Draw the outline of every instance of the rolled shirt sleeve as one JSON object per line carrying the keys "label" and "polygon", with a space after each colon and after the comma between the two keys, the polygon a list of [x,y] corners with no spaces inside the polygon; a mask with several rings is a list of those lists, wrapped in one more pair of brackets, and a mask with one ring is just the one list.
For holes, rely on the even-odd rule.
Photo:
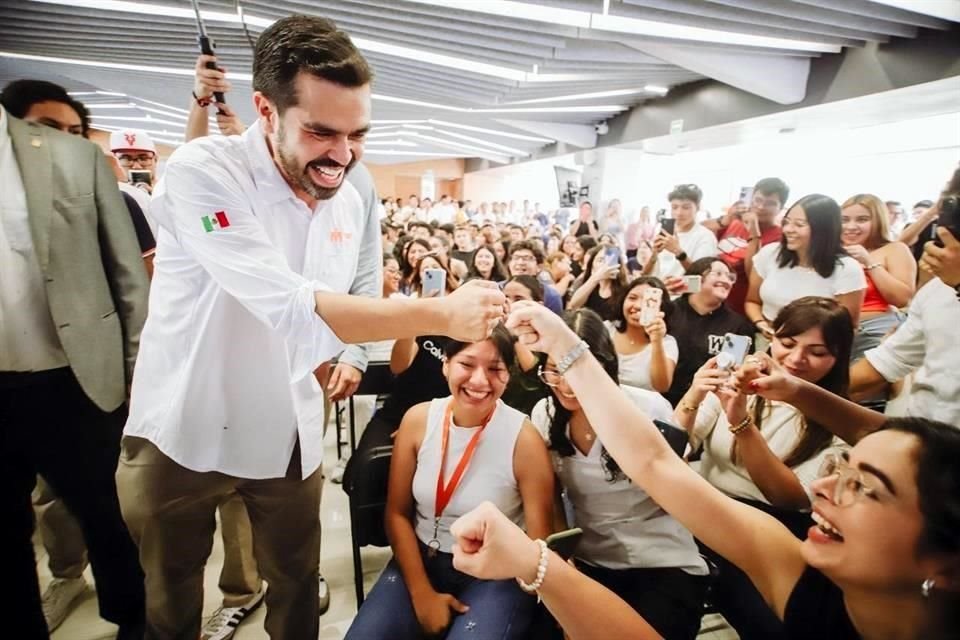
{"label": "rolled shirt sleeve", "polygon": [[209,275],[215,283],[236,300],[258,320],[283,337],[286,342],[293,381],[306,377],[318,366],[343,350],[344,345],[317,313],[314,292],[330,290],[321,283],[309,280],[291,269],[283,255],[271,242],[236,180],[222,167],[202,166],[191,161],[180,161],[169,165],[151,207],[160,221],[176,238],[182,247]]}
{"label": "rolled shirt sleeve", "polygon": [[921,290],[911,303],[907,319],[895,332],[877,347],[866,352],[865,357],[868,361],[884,379],[891,383],[901,380],[922,365],[926,356],[926,341],[923,329],[922,309],[925,291]]}

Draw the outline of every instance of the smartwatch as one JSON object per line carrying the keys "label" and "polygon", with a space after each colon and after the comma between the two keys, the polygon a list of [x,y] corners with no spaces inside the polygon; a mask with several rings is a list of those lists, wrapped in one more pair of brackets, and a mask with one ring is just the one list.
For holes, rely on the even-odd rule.
{"label": "smartwatch", "polygon": [[687,253],[684,251],[682,251],[678,254],[676,254],[676,259],[681,262],[686,260],[688,257]]}

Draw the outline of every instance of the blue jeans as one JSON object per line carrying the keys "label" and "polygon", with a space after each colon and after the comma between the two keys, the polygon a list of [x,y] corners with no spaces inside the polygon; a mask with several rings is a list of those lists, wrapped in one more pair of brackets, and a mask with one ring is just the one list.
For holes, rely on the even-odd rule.
{"label": "blue jeans", "polygon": [[867,351],[878,346],[887,335],[897,329],[904,319],[904,315],[896,310],[889,313],[860,321],[858,333],[854,336],[851,358],[851,364],[862,358]]}
{"label": "blue jeans", "polygon": [[[518,640],[524,637],[530,625],[537,601],[535,597],[526,595],[513,580],[478,580],[456,570],[453,566],[453,554],[439,553],[431,559],[427,554],[425,545],[421,543],[420,550],[426,573],[434,589],[440,593],[449,593],[471,609],[465,614],[454,614],[451,625],[443,637],[447,640]],[[396,560],[391,559],[364,602],[346,635],[344,640],[418,640],[425,636],[416,617],[410,595]]]}

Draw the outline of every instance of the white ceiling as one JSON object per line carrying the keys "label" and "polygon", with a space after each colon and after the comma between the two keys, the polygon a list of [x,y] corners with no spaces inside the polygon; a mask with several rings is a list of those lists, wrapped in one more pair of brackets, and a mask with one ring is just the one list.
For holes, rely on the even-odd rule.
{"label": "white ceiling", "polygon": [[[498,163],[521,157],[558,140],[579,148],[596,145],[594,125],[654,98],[678,84],[709,77],[788,105],[804,99],[810,58],[897,37],[916,37],[919,28],[945,29],[960,18],[936,0],[530,0],[241,0],[242,23],[236,0],[202,0],[202,14],[221,61],[230,71],[235,90],[228,98],[248,123],[252,118],[249,78],[251,52],[244,25],[252,39],[275,19],[294,13],[324,15],[349,32],[375,69],[373,128],[365,156],[375,163],[400,162],[436,157],[482,157]],[[192,4],[185,0],[142,2],[108,0],[28,0],[0,5],[0,83],[27,76],[61,83],[91,107],[96,127],[109,129],[134,126],[150,131],[156,138],[176,144],[182,137],[197,47]]]}

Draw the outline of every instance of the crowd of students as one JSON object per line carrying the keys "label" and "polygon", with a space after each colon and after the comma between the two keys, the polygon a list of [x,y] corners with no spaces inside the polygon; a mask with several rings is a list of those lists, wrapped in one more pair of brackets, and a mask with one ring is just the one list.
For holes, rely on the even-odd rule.
{"label": "crowd of students", "polygon": [[[371,72],[346,36],[327,21],[295,16],[265,30],[258,47],[258,122],[247,129],[225,105],[217,120],[226,138],[207,137],[209,96],[230,88],[222,72],[199,59],[188,130],[197,140],[176,153],[152,200],[124,199],[133,222],[115,232],[134,259],[132,227],[144,227],[127,337],[136,342],[155,247],[158,256],[143,344],[123,347],[131,362],[88,422],[109,420],[114,436],[127,418],[126,437],[104,449],[97,512],[60,471],[40,504],[64,500],[87,536],[105,617],[121,622],[122,637],[195,637],[200,630],[200,584],[218,507],[226,545],[259,564],[231,597],[225,565],[224,604],[203,629],[203,638],[228,639],[253,607],[268,602],[267,630],[277,638],[315,637],[325,591],[319,574],[322,402],[351,396],[362,377],[369,347],[343,345],[390,338],[391,389],[374,412],[343,475],[351,492],[367,480],[365,450],[392,449],[385,513],[377,522],[394,553],[346,635],[350,638],[694,638],[706,603],[721,612],[742,638],[947,638],[956,635],[960,568],[960,383],[952,371],[960,360],[960,241],[955,221],[960,168],[936,201],[905,225],[877,195],[857,194],[841,203],[818,193],[790,201],[788,185],[778,177],[758,180],[751,196],[712,220],[697,221],[703,194],[695,184],[678,185],[667,194],[670,215],[627,221],[616,199],[598,219],[585,201],[572,221],[568,211],[513,204],[378,200],[362,163],[363,103]],[[85,135],[84,107],[54,85],[27,82],[0,94],[0,132],[49,144],[66,144],[19,123],[19,118]],[[305,143],[285,138],[279,122],[302,107],[271,101],[310,90],[338,98],[305,105],[342,126],[345,143],[328,143],[320,164],[296,160]],[[19,427],[52,377],[12,350],[0,364],[0,420]],[[115,135],[116,179],[132,180],[129,169],[156,163],[149,138]],[[22,607],[41,638],[52,621],[45,607],[78,575],[63,577],[41,599],[34,574]],[[67,342],[52,367],[60,394],[90,395],[90,379],[75,380],[76,348]],[[546,547],[543,539],[570,526],[583,530],[569,565]],[[19,505],[17,551],[32,560],[25,503]],[[18,465],[17,490],[50,471],[34,462]],[[281,41],[323,59],[308,65],[273,46]],[[109,529],[127,573],[110,577]],[[183,305],[203,310],[190,327],[182,320]],[[260,419],[288,417],[267,436]],[[24,458],[37,455],[38,445],[16,441]],[[130,418],[123,406],[135,361]],[[228,199],[223,212],[196,207]],[[267,224],[251,211],[277,211]],[[224,422],[210,430],[205,410]],[[117,189],[110,177],[96,189]]]}

